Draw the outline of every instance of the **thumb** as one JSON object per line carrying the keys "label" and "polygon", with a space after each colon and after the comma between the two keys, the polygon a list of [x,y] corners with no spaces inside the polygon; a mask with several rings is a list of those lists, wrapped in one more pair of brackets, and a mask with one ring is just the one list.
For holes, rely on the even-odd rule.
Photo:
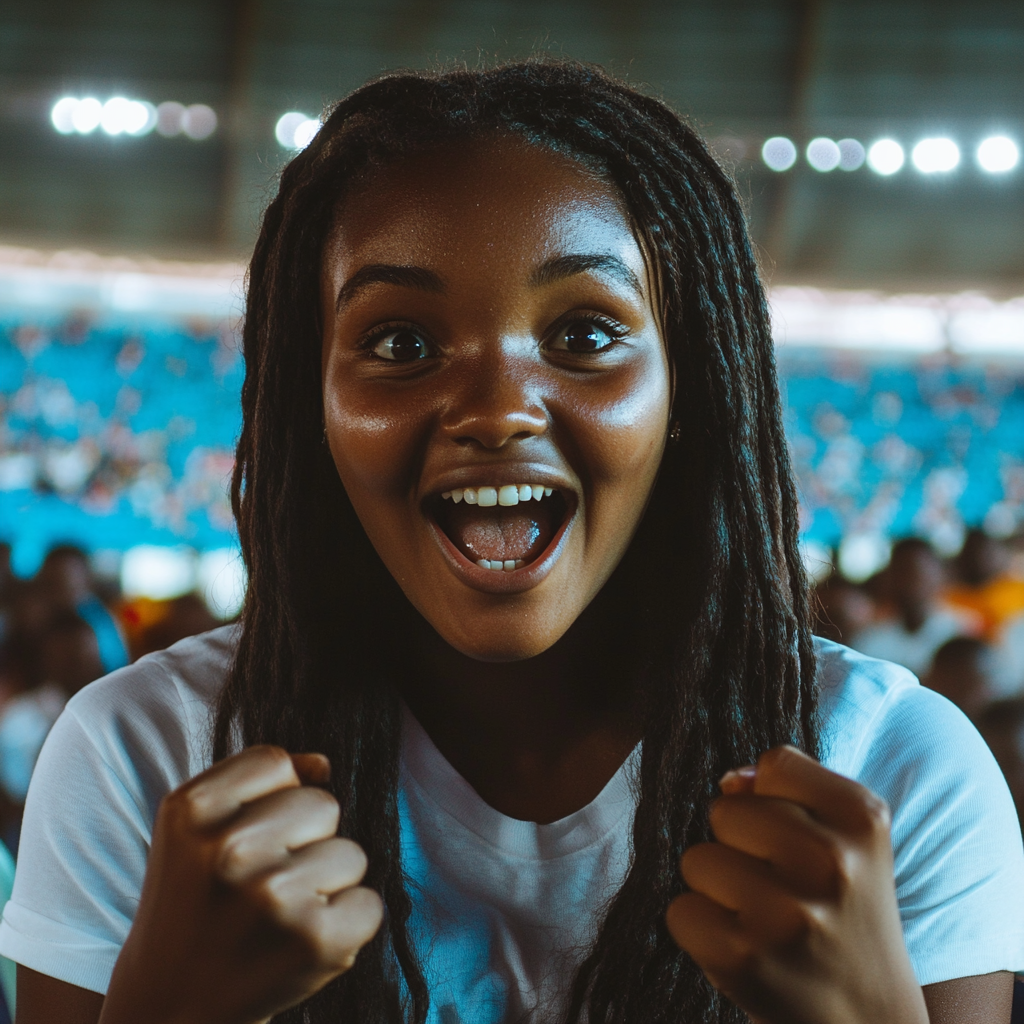
{"label": "thumb", "polygon": [[290,755],[294,769],[303,785],[324,786],[329,782],[331,774],[331,765],[329,760],[325,755],[318,753],[298,753]]}

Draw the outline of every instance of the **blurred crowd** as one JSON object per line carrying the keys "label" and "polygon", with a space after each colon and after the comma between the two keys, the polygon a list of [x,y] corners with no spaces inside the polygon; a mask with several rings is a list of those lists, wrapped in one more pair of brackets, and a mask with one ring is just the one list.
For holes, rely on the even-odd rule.
{"label": "blurred crowd", "polygon": [[913,672],[927,685],[957,705],[974,723],[991,748],[1008,782],[1020,815],[1024,819],[1024,580],[1020,544],[994,538],[980,529],[969,531],[959,554],[944,560],[929,542],[917,537],[904,538],[895,544],[887,567],[862,583],[851,582],[835,571],[815,587],[816,633],[869,655],[901,664]]}
{"label": "blurred crowd", "polygon": [[87,554],[71,544],[51,547],[35,577],[21,580],[11,570],[9,545],[0,544],[0,837],[9,849],[16,852],[23,805],[34,765],[45,738],[69,698],[88,683],[152,651],[162,649],[187,636],[209,630],[220,624],[197,594],[189,594],[170,601],[123,600],[114,579],[96,577]]}

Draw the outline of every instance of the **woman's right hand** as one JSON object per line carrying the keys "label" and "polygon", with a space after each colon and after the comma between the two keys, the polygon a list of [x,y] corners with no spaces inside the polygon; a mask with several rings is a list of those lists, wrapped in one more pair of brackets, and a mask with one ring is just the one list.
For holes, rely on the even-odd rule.
{"label": "woman's right hand", "polygon": [[374,936],[382,919],[382,902],[375,892],[359,885],[366,871],[366,856],[356,843],[336,836],[340,810],[333,796],[315,784],[327,782],[330,762],[319,754],[290,755],[278,747],[257,746],[218,763],[167,796],[160,806],[138,911],[111,978],[100,1024],[256,1024],[307,998],[352,965],[360,948]]}

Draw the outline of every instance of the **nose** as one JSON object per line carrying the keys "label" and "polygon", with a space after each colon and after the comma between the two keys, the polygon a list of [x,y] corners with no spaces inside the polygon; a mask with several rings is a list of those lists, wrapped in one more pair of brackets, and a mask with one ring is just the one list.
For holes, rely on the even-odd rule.
{"label": "nose", "polygon": [[542,435],[548,428],[548,416],[538,397],[538,382],[532,368],[507,353],[494,352],[461,368],[452,391],[451,399],[441,421],[441,427],[445,435],[457,444],[468,445],[476,444],[488,449],[498,449],[513,440],[524,440]]}

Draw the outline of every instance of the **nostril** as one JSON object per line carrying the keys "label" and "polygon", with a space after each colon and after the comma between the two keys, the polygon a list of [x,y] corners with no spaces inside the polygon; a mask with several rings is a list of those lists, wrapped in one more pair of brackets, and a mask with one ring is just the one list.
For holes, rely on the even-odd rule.
{"label": "nostril", "polygon": [[499,448],[512,441],[522,441],[545,434],[547,427],[547,417],[542,414],[524,413],[519,414],[497,415],[478,415],[463,417],[458,421],[446,424],[446,431],[455,443],[465,445],[478,444],[486,448],[493,449]]}

